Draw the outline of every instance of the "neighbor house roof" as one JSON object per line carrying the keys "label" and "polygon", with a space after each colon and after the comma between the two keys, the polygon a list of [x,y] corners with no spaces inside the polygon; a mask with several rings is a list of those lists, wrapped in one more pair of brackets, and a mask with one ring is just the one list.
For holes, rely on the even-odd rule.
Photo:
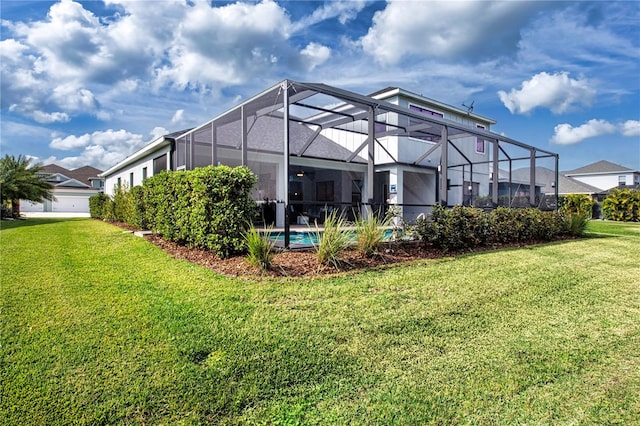
{"label": "neighbor house roof", "polygon": [[610,194],[614,192],[614,190],[623,190],[627,189],[629,190],[640,191],[640,184],[636,184],[632,185],[619,185],[617,186],[604,191],[601,191],[597,194],[602,195],[606,195]]}
{"label": "neighbor house roof", "polygon": [[[558,194],[595,194],[601,192],[601,189],[584,183],[560,173],[558,176]],[[542,193],[551,194],[555,192],[554,186],[556,181],[556,175],[553,170],[545,167],[536,167],[535,174],[536,185],[542,186]],[[521,168],[512,171],[512,181],[520,183],[528,183],[529,179],[529,168]],[[508,179],[508,171],[504,176],[501,170],[500,179]]]}
{"label": "neighbor house roof", "polygon": [[55,164],[51,164],[49,165],[43,166],[42,173],[46,174],[50,176],[50,180],[54,185],[63,187],[67,186],[76,187],[85,186],[90,187],[90,178],[96,178],[99,173],[103,171],[91,166],[84,166],[76,169],[70,170]]}
{"label": "neighbor house roof", "polygon": [[627,167],[604,160],[602,160],[573,170],[561,172],[567,176],[575,175],[596,174],[606,174],[623,172],[627,173],[636,171]]}

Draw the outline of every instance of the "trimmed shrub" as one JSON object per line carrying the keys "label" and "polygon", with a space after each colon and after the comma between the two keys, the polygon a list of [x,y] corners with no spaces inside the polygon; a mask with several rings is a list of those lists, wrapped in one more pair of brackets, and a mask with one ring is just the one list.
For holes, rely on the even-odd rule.
{"label": "trimmed shrub", "polygon": [[445,251],[449,251],[470,248],[480,245],[485,244],[490,236],[490,224],[487,216],[481,209],[470,207],[456,206],[450,209],[437,205],[433,209],[431,215],[431,221],[426,219],[417,221],[416,227],[416,231],[422,240],[431,243]]}
{"label": "trimmed shrub", "polygon": [[104,206],[103,213],[103,219],[110,222],[116,221],[117,219],[115,211],[115,203],[113,199],[109,198],[105,204]]}
{"label": "trimmed shrub", "polygon": [[477,246],[499,243],[525,242],[545,240],[551,240],[568,231],[563,214],[553,211],[543,211],[534,208],[518,209],[511,209],[499,207],[487,213],[476,208],[458,206],[448,209],[441,206],[435,206],[429,219],[417,221],[416,229],[422,241],[429,242],[445,251],[465,249],[471,249]]}
{"label": "trimmed shrub", "polygon": [[89,203],[90,217],[100,219],[104,219],[105,207],[109,200],[109,196],[103,193],[92,195],[89,199]]}
{"label": "trimmed shrub", "polygon": [[560,209],[564,212],[570,214],[576,214],[591,217],[593,213],[593,209],[594,203],[592,197],[586,194],[569,194],[560,198]]}
{"label": "trimmed shrub", "polygon": [[602,205],[603,215],[605,219],[617,221],[640,221],[640,191],[627,189],[614,189],[612,194],[609,194],[604,200]]}
{"label": "trimmed shrub", "polygon": [[132,219],[135,215],[134,206],[129,188],[127,184],[116,185],[113,196],[115,220],[121,222],[132,224]]}
{"label": "trimmed shrub", "polygon": [[139,229],[147,229],[148,226],[145,213],[144,196],[144,188],[141,186],[134,186],[129,192],[129,201],[131,204],[131,210],[127,219],[127,223],[129,223]]}
{"label": "trimmed shrub", "polygon": [[164,172],[146,179],[143,185],[143,198],[140,204],[144,209],[142,216],[150,229],[173,241],[193,247],[206,248],[223,258],[245,252],[246,246],[243,236],[256,214],[256,204],[250,197],[250,193],[256,182],[256,175],[248,167],[209,166],[188,171]]}

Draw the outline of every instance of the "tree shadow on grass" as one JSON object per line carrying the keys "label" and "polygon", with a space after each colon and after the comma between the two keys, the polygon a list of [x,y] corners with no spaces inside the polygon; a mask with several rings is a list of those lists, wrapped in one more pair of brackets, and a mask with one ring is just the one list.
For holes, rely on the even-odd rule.
{"label": "tree shadow on grass", "polygon": [[0,221],[0,230],[6,230],[31,226],[36,226],[53,225],[64,222],[73,221],[85,221],[89,218],[21,218],[23,219],[7,220],[4,219]]}

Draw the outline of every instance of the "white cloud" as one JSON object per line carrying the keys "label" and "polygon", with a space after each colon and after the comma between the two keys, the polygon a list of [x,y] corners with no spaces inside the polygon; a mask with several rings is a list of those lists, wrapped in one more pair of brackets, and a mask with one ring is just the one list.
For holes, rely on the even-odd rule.
{"label": "white cloud", "polygon": [[564,7],[542,14],[528,26],[522,29],[522,40],[519,45],[521,58],[535,63],[544,63],[547,67],[559,64],[573,64],[577,70],[586,62],[590,69],[604,64],[611,71],[616,72],[615,68],[624,65],[628,59],[636,59],[640,54],[640,46],[633,42],[633,37],[623,37],[627,30],[620,30],[626,25],[636,25],[637,15],[634,17],[629,8],[621,7],[614,2],[599,4],[598,7],[586,9],[580,2],[576,2],[568,7]]}
{"label": "white cloud", "polygon": [[97,131],[90,134],[88,133],[79,136],[71,135],[64,137],[54,137],[50,144],[51,148],[62,150],[82,150],[80,154],[76,156],[71,156],[58,160],[57,164],[66,167],[80,167],[86,165],[91,165],[98,168],[105,169],[112,166],[124,158],[142,147],[145,143],[141,135],[132,133],[122,129],[117,131],[110,129],[105,131]]}
{"label": "white cloud", "polygon": [[16,58],[20,58],[29,48],[25,45],[13,39],[0,40],[0,58],[2,58],[3,63],[7,61],[15,62]]}
{"label": "white cloud", "polygon": [[623,136],[629,137],[640,136],[640,120],[628,120],[620,125],[620,130]]}
{"label": "white cloud", "polygon": [[172,44],[168,49],[169,63],[157,71],[158,81],[164,85],[173,85],[180,89],[202,89],[207,87],[242,83],[255,75],[268,73],[282,57],[290,56],[296,53],[288,45],[291,23],[286,11],[274,2],[267,0],[254,4],[240,2],[218,7],[212,7],[207,3],[198,2],[187,10],[183,23],[175,33]]}
{"label": "white cloud", "polygon": [[337,17],[339,22],[343,25],[356,18],[358,14],[366,5],[367,1],[334,1],[324,3],[323,6],[317,9],[310,15],[305,17],[293,24],[291,28],[292,32],[295,32],[306,29],[311,26],[326,20],[335,18]]}
{"label": "white cloud", "polygon": [[580,126],[574,127],[567,123],[555,125],[554,134],[550,142],[562,145],[568,145],[581,142],[586,139],[608,134],[616,133],[616,126],[605,120],[592,119]]}
{"label": "white cloud", "polygon": [[171,119],[171,124],[174,125],[181,123],[184,119],[184,109],[178,109],[180,110],[176,110],[176,111]]}
{"label": "white cloud", "polygon": [[319,65],[327,61],[331,55],[331,49],[323,45],[311,42],[301,52],[304,59],[307,63],[308,70],[312,70]]}
{"label": "white cloud", "polygon": [[373,24],[366,35],[359,40],[364,50],[382,64],[395,64],[407,56],[453,58],[463,55],[469,59],[477,59],[489,54],[494,56],[508,52],[515,52],[519,38],[520,26],[533,9],[540,7],[533,2],[529,3],[517,2],[425,2],[414,1],[410,2],[389,2],[384,10],[376,12],[373,18]]}
{"label": "white cloud", "polygon": [[154,140],[162,136],[170,133],[168,130],[163,127],[154,127],[150,133],[150,134]]}
{"label": "white cloud", "polygon": [[91,135],[86,134],[79,136],[71,135],[64,138],[58,137],[54,138],[49,145],[52,148],[62,150],[72,150],[86,147],[91,141]]}
{"label": "white cloud", "polygon": [[67,122],[71,120],[68,114],[63,112],[56,112],[48,113],[41,111],[37,110],[30,113],[31,117],[39,123],[48,124],[58,122]]}
{"label": "white cloud", "polygon": [[528,81],[523,81],[519,90],[513,89],[508,93],[504,91],[498,91],[499,98],[512,114],[525,114],[539,107],[545,107],[557,114],[566,112],[577,104],[589,105],[596,92],[589,81],[583,78],[579,79],[572,79],[567,72],[552,74],[542,72],[535,75]]}

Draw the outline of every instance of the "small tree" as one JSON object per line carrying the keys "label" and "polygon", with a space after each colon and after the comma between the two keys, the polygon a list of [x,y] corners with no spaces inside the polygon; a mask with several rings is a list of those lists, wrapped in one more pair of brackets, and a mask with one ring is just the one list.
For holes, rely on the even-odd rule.
{"label": "small tree", "polygon": [[19,201],[22,199],[34,202],[41,202],[54,199],[52,192],[53,186],[47,181],[42,173],[43,167],[39,164],[32,164],[31,159],[21,154],[17,158],[12,155],[7,155],[0,160],[0,203],[3,205],[9,203],[13,212],[13,217],[19,217],[20,213]]}

